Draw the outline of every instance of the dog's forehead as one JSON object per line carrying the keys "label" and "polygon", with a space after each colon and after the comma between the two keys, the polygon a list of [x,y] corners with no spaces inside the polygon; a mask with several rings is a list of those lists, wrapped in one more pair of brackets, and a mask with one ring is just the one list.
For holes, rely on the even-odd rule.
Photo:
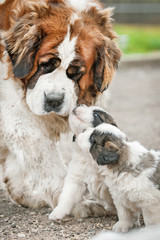
{"label": "dog's forehead", "polygon": [[75,47],[76,45],[77,38],[76,36],[71,39],[70,32],[70,28],[68,25],[68,30],[67,34],[64,39],[62,43],[58,46],[58,53],[61,60],[61,64],[60,66],[65,69],[67,69],[70,63],[75,59],[76,55]]}
{"label": "dog's forehead", "polygon": [[111,125],[116,125],[113,118],[112,117],[108,112],[103,109],[99,107],[91,107],[92,113],[92,121],[93,127],[95,127],[104,122],[104,123],[113,124]]}
{"label": "dog's forehead", "polygon": [[91,132],[89,140],[92,144],[93,142],[93,141],[97,143],[100,143],[104,141],[119,141],[117,142],[121,141],[126,138],[125,134],[122,132],[116,127],[109,124],[104,124],[106,123],[102,124],[95,128],[94,129],[92,133]]}
{"label": "dog's forehead", "polygon": [[111,119],[112,117],[110,114],[103,110],[98,108],[94,108],[96,109],[93,109],[93,117],[96,113],[97,114],[107,120],[107,119]]}
{"label": "dog's forehead", "polygon": [[111,141],[116,141],[114,140],[118,138],[113,134],[110,132],[105,132],[105,131],[103,132],[95,129],[90,135],[90,136],[89,140],[91,144],[95,143],[98,144],[102,144],[102,142]]}

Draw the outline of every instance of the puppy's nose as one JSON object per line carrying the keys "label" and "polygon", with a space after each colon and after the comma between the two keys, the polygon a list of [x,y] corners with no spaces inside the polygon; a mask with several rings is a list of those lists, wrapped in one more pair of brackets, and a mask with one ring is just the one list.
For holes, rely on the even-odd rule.
{"label": "puppy's nose", "polygon": [[60,111],[60,109],[61,109],[64,98],[64,93],[55,93],[53,92],[48,94],[44,93],[44,110],[47,112],[55,111],[56,112]]}
{"label": "puppy's nose", "polygon": [[78,110],[79,107],[85,107],[87,105],[83,104],[77,104],[77,105],[73,110],[72,112],[76,115],[77,112],[75,111]]}

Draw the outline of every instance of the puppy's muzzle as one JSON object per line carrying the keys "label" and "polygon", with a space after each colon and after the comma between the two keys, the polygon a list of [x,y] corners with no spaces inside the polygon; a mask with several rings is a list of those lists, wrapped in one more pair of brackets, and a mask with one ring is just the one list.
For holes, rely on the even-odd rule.
{"label": "puppy's muzzle", "polygon": [[64,93],[55,93],[53,92],[48,94],[44,93],[44,110],[47,112],[52,112],[50,111],[59,112],[61,109],[63,104],[64,98]]}

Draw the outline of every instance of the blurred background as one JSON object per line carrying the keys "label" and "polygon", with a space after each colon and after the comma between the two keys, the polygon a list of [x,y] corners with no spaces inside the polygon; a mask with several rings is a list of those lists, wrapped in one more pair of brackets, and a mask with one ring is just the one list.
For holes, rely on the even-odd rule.
{"label": "blurred background", "polygon": [[101,0],[105,7],[115,7],[114,21],[114,30],[118,33],[119,37],[120,46],[125,54],[138,53],[142,53],[155,52],[160,51],[160,0]]}
{"label": "blurred background", "polygon": [[132,139],[140,141],[145,147],[156,149],[160,149],[160,0],[102,0],[103,5],[106,7],[115,7],[113,18],[114,19],[113,26],[114,29],[118,35],[118,42],[123,54],[119,67],[113,81],[111,83],[109,89],[111,96],[107,108],[114,118],[120,128]]}

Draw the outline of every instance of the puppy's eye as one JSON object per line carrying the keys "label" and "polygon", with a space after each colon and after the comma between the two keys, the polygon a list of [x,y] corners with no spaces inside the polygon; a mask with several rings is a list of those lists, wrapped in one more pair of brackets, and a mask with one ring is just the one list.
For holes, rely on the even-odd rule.
{"label": "puppy's eye", "polygon": [[92,144],[96,144],[96,140],[94,135],[92,134],[90,137],[90,143]]}
{"label": "puppy's eye", "polygon": [[99,117],[98,113],[94,112],[93,114],[95,117]]}
{"label": "puppy's eye", "polygon": [[97,112],[94,112],[93,115],[95,119],[99,122],[105,122],[103,120]]}

